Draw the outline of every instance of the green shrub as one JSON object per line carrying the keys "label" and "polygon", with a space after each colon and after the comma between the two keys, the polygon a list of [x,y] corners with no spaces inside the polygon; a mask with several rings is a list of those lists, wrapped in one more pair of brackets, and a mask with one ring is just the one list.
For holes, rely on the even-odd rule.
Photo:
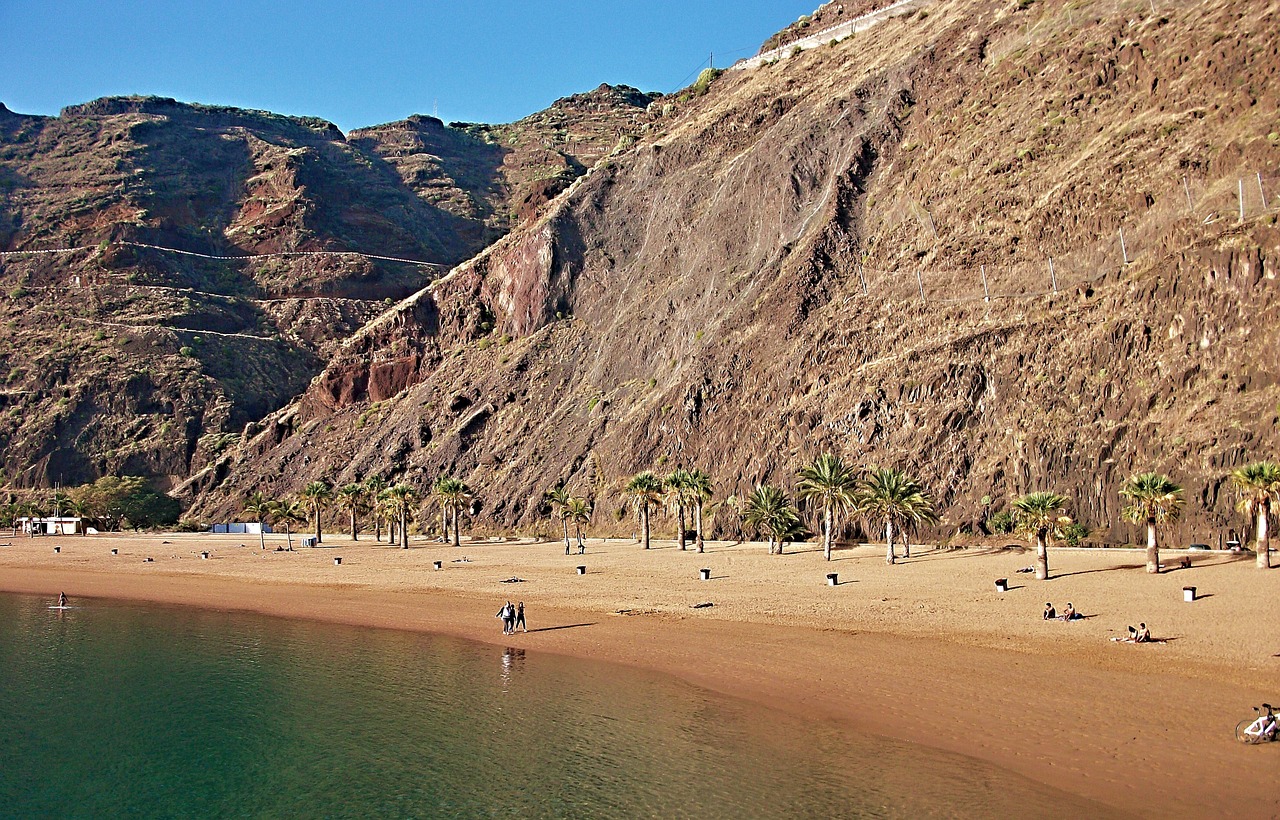
{"label": "green shrub", "polygon": [[1078,547],[1084,539],[1088,537],[1091,531],[1086,525],[1077,522],[1066,526],[1063,530],[1063,541],[1069,546],[1074,547]]}
{"label": "green shrub", "polygon": [[1013,515],[1010,511],[1003,511],[993,515],[987,520],[986,525],[990,532],[1000,534],[1008,534],[1014,532],[1016,526],[1016,522]]}
{"label": "green shrub", "polygon": [[691,88],[691,92],[694,97],[706,94],[714,80],[723,73],[723,69],[707,68],[702,71]]}
{"label": "green shrub", "polygon": [[185,357],[191,357],[194,355],[194,351],[193,347],[189,346],[184,346],[179,349],[179,354]]}

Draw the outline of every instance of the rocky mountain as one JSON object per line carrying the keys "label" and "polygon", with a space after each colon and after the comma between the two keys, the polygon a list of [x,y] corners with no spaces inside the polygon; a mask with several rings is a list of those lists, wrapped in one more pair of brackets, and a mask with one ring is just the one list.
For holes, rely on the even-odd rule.
{"label": "rocky mountain", "polygon": [[0,302],[9,331],[1,342],[0,439],[6,483],[19,488],[85,481],[110,473],[143,474],[169,487],[218,456],[244,428],[298,395],[323,367],[333,347],[393,303],[484,248],[555,192],[624,134],[636,132],[650,98],[632,89],[601,87],[518,123],[493,129],[452,128],[426,116],[345,136],[329,122],[155,98],[110,98],[67,108],[57,117],[23,116],[0,106],[0,275],[7,298]]}
{"label": "rocky mountain", "polygon": [[[1239,525],[1224,477],[1243,462],[1280,455],[1277,273],[1280,147],[1277,86],[1276,7],[1264,0],[1145,1],[959,0],[929,4],[842,41],[748,71],[727,71],[702,94],[671,100],[634,144],[594,165],[529,222],[397,305],[344,342],[310,388],[185,485],[198,516],[221,516],[251,489],[281,495],[319,478],[343,484],[377,472],[425,488],[441,472],[463,478],[478,491],[477,528],[546,529],[540,495],[557,481],[597,498],[596,530],[630,533],[631,516],[616,490],[635,471],[697,465],[713,474],[720,499],[767,480],[790,485],[797,467],[829,449],[859,464],[893,465],[917,472],[942,504],[942,535],[973,527],[1022,492],[1050,488],[1072,497],[1073,514],[1107,540],[1136,532],[1118,524],[1118,484],[1136,470],[1165,470],[1186,485],[1190,504],[1176,539],[1208,540],[1220,528]],[[713,522],[719,534],[735,533],[734,515],[725,506]]]}

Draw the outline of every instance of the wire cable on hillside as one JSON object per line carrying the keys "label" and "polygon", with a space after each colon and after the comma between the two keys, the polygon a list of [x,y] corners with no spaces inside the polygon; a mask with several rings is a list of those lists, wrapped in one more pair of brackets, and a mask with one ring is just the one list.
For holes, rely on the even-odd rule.
{"label": "wire cable on hillside", "polygon": [[[208,254],[146,243],[127,241],[107,242],[106,247],[115,246],[124,246],[142,248],[162,252],[219,261],[250,261],[260,259],[295,257],[344,256],[414,265],[420,267],[445,268],[444,264],[393,256],[351,251],[326,250],[322,251],[285,251],[259,254],[226,255]],[[99,250],[100,245],[9,251],[0,251],[0,258],[28,255],[72,253]]]}

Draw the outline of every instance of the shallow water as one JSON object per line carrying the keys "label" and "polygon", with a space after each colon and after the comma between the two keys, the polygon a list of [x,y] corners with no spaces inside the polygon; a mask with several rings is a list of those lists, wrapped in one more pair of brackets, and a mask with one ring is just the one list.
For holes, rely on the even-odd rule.
{"label": "shallow water", "polygon": [[968,759],[807,723],[633,669],[419,634],[297,622],[256,616],[105,601],[83,601],[67,612],[50,611],[47,600],[0,594],[0,817],[701,817],[1098,817],[1098,807]]}

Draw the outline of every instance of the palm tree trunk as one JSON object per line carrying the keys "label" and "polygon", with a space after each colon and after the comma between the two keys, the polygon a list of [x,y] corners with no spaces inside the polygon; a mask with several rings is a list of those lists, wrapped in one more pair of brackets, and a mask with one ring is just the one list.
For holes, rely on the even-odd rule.
{"label": "palm tree trunk", "polygon": [[319,507],[317,504],[314,508],[314,519],[316,534],[316,544],[321,543],[322,537],[320,519],[320,512]]}
{"label": "palm tree trunk", "polygon": [[286,519],[285,523],[286,529],[286,533],[288,548],[292,551],[291,529],[288,521]]}
{"label": "palm tree trunk", "polygon": [[831,535],[832,531],[832,512],[829,500],[824,506],[823,545],[825,560],[830,561],[832,541]]}
{"label": "palm tree trunk", "polygon": [[893,523],[891,517],[886,517],[886,541],[887,547],[886,562],[891,565],[895,564],[896,560],[893,538]]}
{"label": "palm tree trunk", "polygon": [[565,545],[566,554],[569,554],[570,550],[570,538],[567,520],[567,516],[562,515],[562,522]]}
{"label": "palm tree trunk", "polygon": [[407,506],[401,508],[400,515],[400,524],[399,522],[401,543],[403,549],[408,549],[407,528]]}
{"label": "palm tree trunk", "polygon": [[455,507],[452,512],[453,536],[453,545],[456,547],[460,546],[459,508]]}
{"label": "palm tree trunk", "polygon": [[774,536],[770,533],[768,542],[769,544],[769,555],[779,554],[776,544]]}
{"label": "palm tree trunk", "polygon": [[1047,534],[1045,530],[1038,530],[1036,535],[1037,545],[1037,554],[1035,575],[1038,580],[1047,580],[1049,576],[1048,560],[1047,555]]}
{"label": "palm tree trunk", "polygon": [[263,528],[263,521],[259,518],[258,522],[260,538],[260,547],[265,551],[265,538]]}
{"label": "palm tree trunk", "polygon": [[641,526],[643,547],[647,550],[651,548],[651,540],[648,503],[641,506]]}
{"label": "palm tree trunk", "polygon": [[695,506],[696,546],[698,553],[704,553],[704,549],[705,545],[703,533],[703,505],[700,499]]}
{"label": "palm tree trunk", "polygon": [[350,513],[350,519],[352,540],[354,541],[358,540],[356,524],[356,513],[354,507],[353,507]]}
{"label": "palm tree trunk", "polygon": [[1261,569],[1270,569],[1268,520],[1269,508],[1269,503],[1265,502],[1259,505],[1256,548],[1257,552],[1257,566]]}
{"label": "palm tree trunk", "polygon": [[575,534],[580,553],[584,550],[584,546],[581,526],[579,523],[575,523]]}
{"label": "palm tree trunk", "polygon": [[1151,574],[1158,574],[1160,570],[1156,528],[1156,521],[1152,518],[1147,519],[1147,539],[1146,560],[1147,562],[1146,571]]}
{"label": "palm tree trunk", "polygon": [[685,527],[685,510],[682,503],[678,507],[678,524],[679,528],[678,537],[679,548],[683,551],[686,550]]}

